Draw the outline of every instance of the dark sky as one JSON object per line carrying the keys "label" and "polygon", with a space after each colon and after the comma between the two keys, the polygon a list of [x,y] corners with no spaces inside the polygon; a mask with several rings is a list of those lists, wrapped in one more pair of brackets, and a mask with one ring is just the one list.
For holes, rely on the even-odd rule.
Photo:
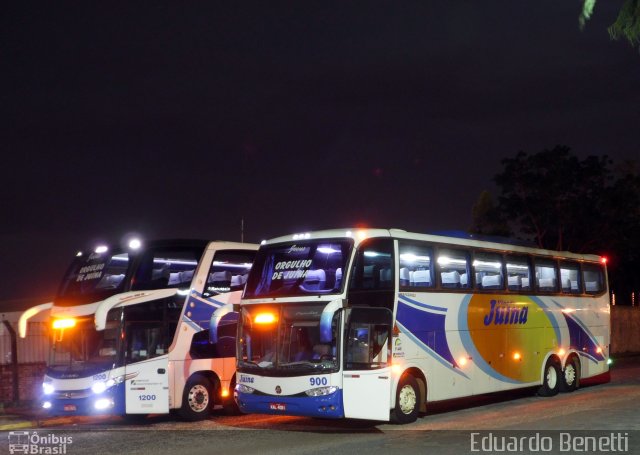
{"label": "dark sky", "polygon": [[360,224],[420,231],[468,228],[472,204],[483,189],[492,189],[492,177],[501,170],[500,160],[521,150],[535,152],[564,143],[580,156],[608,154],[617,161],[639,158],[640,54],[625,42],[611,42],[605,28],[614,20],[622,0],[599,0],[585,32],[577,27],[581,1],[417,1],[394,2],[172,2],[159,6],[151,2],[13,2],[0,14],[1,146],[0,298],[49,297],[77,249],[134,232],[146,238],[181,237],[240,240],[240,219],[245,218],[245,240],[254,241],[299,231]]}

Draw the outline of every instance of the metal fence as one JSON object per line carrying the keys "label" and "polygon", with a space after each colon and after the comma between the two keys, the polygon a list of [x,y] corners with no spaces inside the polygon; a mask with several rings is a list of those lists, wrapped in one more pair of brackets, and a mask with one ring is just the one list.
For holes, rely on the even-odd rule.
{"label": "metal fence", "polygon": [[[39,322],[28,322],[27,338],[17,338],[18,363],[21,364],[46,362],[47,360],[49,345],[49,331],[47,321]],[[12,359],[11,344],[11,337],[9,331],[0,323],[0,365],[10,364]],[[18,326],[17,322],[10,322],[13,329],[18,333]]]}

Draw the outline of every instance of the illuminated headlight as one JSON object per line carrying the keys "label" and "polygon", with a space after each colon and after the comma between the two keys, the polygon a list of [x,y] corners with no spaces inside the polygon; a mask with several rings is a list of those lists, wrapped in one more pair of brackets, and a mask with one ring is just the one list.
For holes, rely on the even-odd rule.
{"label": "illuminated headlight", "polygon": [[45,409],[50,409],[52,407],[52,403],[48,401],[46,401],[42,403],[42,408]]}
{"label": "illuminated headlight", "polygon": [[104,410],[110,408],[114,406],[114,403],[112,399],[106,398],[95,400],[94,407],[97,410]]}
{"label": "illuminated headlight", "polygon": [[44,394],[47,395],[53,394],[55,390],[54,386],[50,383],[43,383],[42,385]]}
{"label": "illuminated headlight", "polygon": [[309,396],[313,396],[313,397],[329,395],[336,392],[339,388],[335,386],[327,386],[325,387],[316,388],[305,391],[305,393]]}
{"label": "illuminated headlight", "polygon": [[243,384],[237,384],[235,387],[236,392],[248,394],[250,394],[254,393],[255,389],[252,388]]}
{"label": "illuminated headlight", "polygon": [[94,393],[96,394],[100,394],[116,384],[122,382],[122,380],[123,376],[112,379],[110,379],[105,382],[97,382],[93,384],[91,388]]}

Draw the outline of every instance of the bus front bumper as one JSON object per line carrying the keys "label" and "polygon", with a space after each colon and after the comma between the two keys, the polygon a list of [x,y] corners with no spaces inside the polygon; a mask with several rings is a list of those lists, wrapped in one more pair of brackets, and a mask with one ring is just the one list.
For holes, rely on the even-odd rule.
{"label": "bus front bumper", "polygon": [[331,418],[336,419],[344,417],[342,394],[342,390],[339,389],[335,392],[328,395],[312,397],[310,396],[278,396],[268,395],[261,393],[247,393],[235,392],[235,398],[240,410],[244,413],[256,413],[278,415],[304,416],[322,418]]}
{"label": "bus front bumper", "polygon": [[[124,414],[125,410],[124,387],[115,386],[108,391],[101,394],[94,394],[89,391],[79,394],[72,392],[58,391],[53,396],[45,395],[41,397],[41,405],[45,413],[50,416],[80,416],[97,415]],[[74,395],[82,395],[79,397],[74,397]]]}

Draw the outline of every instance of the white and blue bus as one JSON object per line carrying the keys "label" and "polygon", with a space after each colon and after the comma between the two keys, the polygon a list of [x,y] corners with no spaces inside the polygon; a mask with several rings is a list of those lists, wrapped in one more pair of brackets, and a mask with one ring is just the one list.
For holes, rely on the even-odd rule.
{"label": "white and blue bus", "polygon": [[[604,258],[489,241],[411,233],[400,230],[329,230],[281,237],[262,243],[255,260],[239,308],[236,400],[242,412],[411,422],[432,402],[527,387],[536,387],[540,394],[548,396],[575,390],[583,379],[608,377],[610,311]],[[214,313],[213,323],[229,309],[222,308]]]}
{"label": "white and blue bus", "polygon": [[38,306],[25,312],[20,323],[22,337],[28,320],[39,311],[49,310],[51,322],[50,355],[43,384],[42,406],[51,415],[113,414],[138,417],[178,410],[181,416],[190,420],[205,419],[216,405],[234,409],[231,391],[235,383],[235,339],[237,314],[229,314],[216,329],[220,336],[217,345],[209,343],[209,326],[212,313],[216,308],[239,300],[258,246],[253,244],[196,240],[164,240],[142,243],[132,242],[131,247],[101,246],[93,250],[79,252],[63,279],[56,297],[52,303]]}

